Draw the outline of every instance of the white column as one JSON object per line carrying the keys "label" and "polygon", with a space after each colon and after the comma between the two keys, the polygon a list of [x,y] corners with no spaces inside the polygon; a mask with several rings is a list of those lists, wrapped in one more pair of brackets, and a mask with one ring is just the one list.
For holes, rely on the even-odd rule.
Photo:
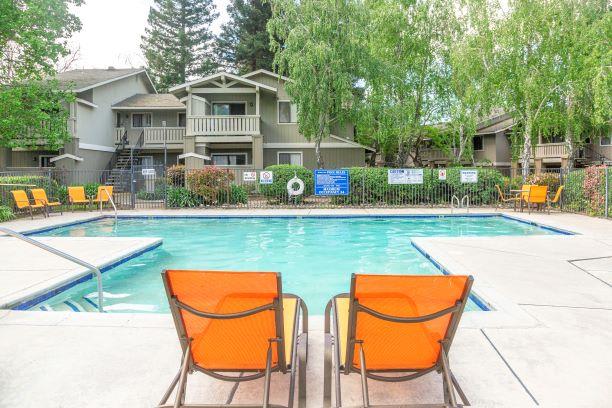
{"label": "white column", "polygon": [[255,102],[256,108],[256,115],[259,116],[260,114],[260,90],[259,86],[256,86],[256,104]]}

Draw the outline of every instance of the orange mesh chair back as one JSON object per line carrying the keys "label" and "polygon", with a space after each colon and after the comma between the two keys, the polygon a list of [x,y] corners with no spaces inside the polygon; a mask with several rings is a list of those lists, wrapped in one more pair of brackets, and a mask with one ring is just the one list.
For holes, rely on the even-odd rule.
{"label": "orange mesh chair back", "polygon": [[[469,292],[468,288],[472,278],[465,276],[411,276],[389,275],[355,275],[353,282],[351,296],[353,309],[350,313],[354,326],[349,332],[349,337],[362,342],[367,360],[367,370],[373,371],[426,369],[438,365],[441,349],[441,342],[455,329],[451,326],[453,314],[448,313],[426,321],[415,323],[403,323],[388,321],[362,310],[367,309],[380,314],[402,318],[417,318],[427,316],[459,305],[461,311]],[[356,368],[360,368],[359,354],[356,350],[355,345],[347,344],[347,357],[352,356],[351,364]]]}
{"label": "orange mesh chair back", "polygon": [[89,201],[86,196],[85,194],[85,190],[83,186],[75,186],[71,187],[68,187],[69,202],[74,203],[89,203]]}
{"label": "orange mesh chair back", "polygon": [[11,194],[15,203],[15,206],[20,210],[31,208],[40,208],[44,206],[38,203],[36,204],[31,204],[29,198],[24,190],[11,190]]}
{"label": "orange mesh chair back", "polygon": [[[97,195],[93,200],[93,201],[98,202],[107,202],[110,200],[109,196],[112,197],[113,191],[113,186],[99,186],[98,188]],[[106,190],[107,194],[103,191]]]}
{"label": "orange mesh chair back", "polygon": [[[163,274],[170,305],[181,338],[191,339],[190,354],[194,365],[207,371],[257,371],[266,369],[267,350],[270,344],[269,340],[283,337],[281,309],[278,305],[281,298],[280,276],[273,272],[228,272],[206,271],[169,270]],[[262,307],[266,310],[244,317],[227,319],[207,318],[192,312],[193,310],[216,315],[230,315],[248,311]],[[281,344],[273,343],[272,366],[285,365],[284,353],[278,353]]]}
{"label": "orange mesh chair back", "polygon": [[528,204],[542,204],[546,203],[548,191],[548,186],[543,186],[535,185],[530,187],[528,198]]}
{"label": "orange mesh chair back", "polygon": [[58,201],[50,201],[44,189],[40,188],[40,189],[30,189],[32,196],[37,204],[42,204],[50,206],[57,206],[62,204]]}

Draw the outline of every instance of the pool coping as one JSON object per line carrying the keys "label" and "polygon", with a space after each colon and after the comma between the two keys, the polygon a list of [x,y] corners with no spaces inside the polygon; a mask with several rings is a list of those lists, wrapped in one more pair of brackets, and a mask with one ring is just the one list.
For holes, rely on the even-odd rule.
{"label": "pool coping", "polygon": [[[90,280],[94,277],[92,273],[84,267],[79,267],[70,276],[57,279],[53,281],[47,286],[36,289],[30,293],[18,297],[0,305],[0,309],[21,310],[27,310],[34,306],[79,284]],[[144,246],[121,255],[107,260],[97,266],[101,273],[104,273],[119,265],[150,251],[155,249],[162,245],[164,239],[153,237],[145,237],[149,241]],[[110,240],[115,237],[109,237]]]}

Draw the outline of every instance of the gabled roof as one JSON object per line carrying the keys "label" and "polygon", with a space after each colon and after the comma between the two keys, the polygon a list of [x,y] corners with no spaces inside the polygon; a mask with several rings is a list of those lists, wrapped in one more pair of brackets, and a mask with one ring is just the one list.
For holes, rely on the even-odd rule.
{"label": "gabled roof", "polygon": [[514,119],[508,114],[500,110],[496,110],[493,114],[479,122],[476,127],[476,134],[480,135],[485,134],[490,134],[495,133],[512,128],[515,124]]}
{"label": "gabled roof", "polygon": [[242,75],[242,77],[247,78],[260,74],[264,74],[272,77],[276,79],[281,79],[285,81],[290,81],[291,79],[289,78],[265,69],[258,69],[260,70],[253,71],[246,74]]}
{"label": "gabled roof", "polygon": [[[223,81],[227,79],[248,85],[261,88],[276,93],[277,89],[246,78],[222,71],[220,72],[182,84],[170,88],[169,91],[173,93],[186,89],[188,87],[194,87],[198,85],[217,80],[218,79]],[[231,88],[227,88],[229,93],[231,92]]]}
{"label": "gabled roof", "polygon": [[150,84],[152,89],[156,92],[155,87],[148,74],[144,68],[132,68],[118,69],[110,67],[106,69],[76,69],[56,74],[55,78],[63,85],[73,85],[76,92],[81,92],[106,84],[135,75],[144,73]]}
{"label": "gabled roof", "polygon": [[186,107],[174,94],[135,94],[111,106],[114,109],[131,109],[136,108],[159,109],[185,109]]}

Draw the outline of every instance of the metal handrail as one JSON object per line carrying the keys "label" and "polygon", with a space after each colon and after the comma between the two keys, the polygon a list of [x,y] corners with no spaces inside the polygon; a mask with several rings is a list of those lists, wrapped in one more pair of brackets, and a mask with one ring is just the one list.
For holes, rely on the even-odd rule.
{"label": "metal handrail", "polygon": [[458,196],[457,195],[453,195],[451,198],[451,214],[453,214],[454,210],[454,203],[456,199],[457,205],[460,209],[461,205],[461,203]]}
{"label": "metal handrail", "polygon": [[[111,195],[107,190],[108,189],[104,188],[102,190],[107,196],[114,210],[115,218],[115,224],[117,224],[118,218],[118,213],[117,208]],[[103,203],[101,199],[99,203],[99,209],[101,213],[102,211],[102,207]]]}
{"label": "metal handrail", "polygon": [[462,209],[464,205],[464,200],[466,200],[467,206],[466,204],[467,212],[468,213],[469,213],[470,201],[469,195],[466,195],[462,197],[460,205]]}
{"label": "metal handrail", "polygon": [[103,292],[101,271],[93,265],[57,249],[12,230],[5,227],[0,227],[0,231],[8,235],[26,242],[46,251],[59,256],[63,258],[86,268],[96,275],[98,294],[98,308],[99,312],[103,313]]}

